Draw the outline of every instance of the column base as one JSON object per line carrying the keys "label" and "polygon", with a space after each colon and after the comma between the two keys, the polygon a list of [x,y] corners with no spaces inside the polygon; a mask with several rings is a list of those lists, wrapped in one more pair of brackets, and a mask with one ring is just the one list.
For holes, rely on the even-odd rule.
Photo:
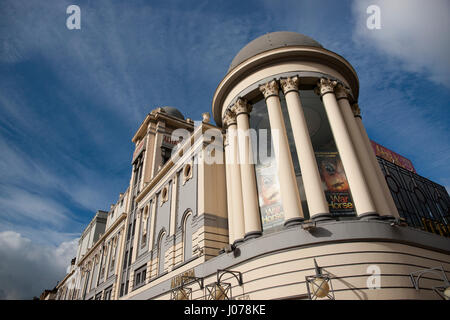
{"label": "column base", "polygon": [[244,239],[240,238],[242,239],[237,239],[233,242],[232,246],[235,247],[239,246],[240,244],[244,243]]}
{"label": "column base", "polygon": [[360,215],[358,215],[358,219],[363,220],[378,220],[380,219],[380,215],[378,213],[374,212],[368,212]]}
{"label": "column base", "polygon": [[289,219],[284,222],[284,228],[289,228],[294,226],[301,225],[303,223],[305,219],[303,218],[299,217],[297,218],[293,218]]}
{"label": "column base", "polygon": [[260,231],[252,231],[254,232],[250,232],[246,234],[245,233],[244,241],[248,241],[248,240],[260,237],[262,234],[262,232]]}
{"label": "column base", "polygon": [[393,221],[397,219],[395,216],[391,215],[380,215],[378,219],[384,221]]}
{"label": "column base", "polygon": [[312,221],[317,222],[328,221],[335,220],[332,214],[330,213],[319,213],[321,214],[316,214],[309,219]]}

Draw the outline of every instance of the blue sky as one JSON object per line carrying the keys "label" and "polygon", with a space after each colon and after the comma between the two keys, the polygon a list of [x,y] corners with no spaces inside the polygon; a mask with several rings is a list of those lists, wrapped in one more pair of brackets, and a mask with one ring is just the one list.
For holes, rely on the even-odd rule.
{"label": "blue sky", "polygon": [[[362,110],[364,123],[371,138],[411,160],[420,174],[449,188],[450,182],[448,163],[450,158],[449,127],[450,70],[449,3],[445,0],[426,3],[418,0],[404,1],[243,1],[21,1],[0,2],[0,284],[0,298],[29,298],[54,285],[64,275],[66,266],[75,253],[76,240],[97,209],[107,209],[127,187],[131,175],[132,136],[147,113],[158,106],[169,105],[179,108],[186,117],[199,120],[202,112],[211,111],[212,96],[233,58],[245,44],[264,33],[286,30],[305,34],[346,58],[356,69],[360,80],[359,104]],[[81,30],[68,30],[66,9],[71,3],[81,7]],[[381,30],[368,30],[366,7],[376,3],[381,9]],[[30,266],[42,274],[39,278],[29,275]],[[45,267],[53,261],[53,268]]]}

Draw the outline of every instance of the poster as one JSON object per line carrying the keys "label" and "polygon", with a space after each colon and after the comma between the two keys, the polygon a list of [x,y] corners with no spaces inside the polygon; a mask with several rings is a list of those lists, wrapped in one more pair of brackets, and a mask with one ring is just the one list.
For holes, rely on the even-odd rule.
{"label": "poster", "polygon": [[281,202],[280,189],[277,174],[277,167],[274,159],[265,164],[258,164],[256,167],[256,174],[258,189],[258,193],[260,210],[263,230],[265,230],[284,225],[284,214]]}
{"label": "poster", "polygon": [[325,194],[329,207],[331,213],[337,215],[345,215],[345,213],[354,213],[354,207],[348,183],[341,160],[337,152],[316,152],[316,157],[321,178],[324,185]]}

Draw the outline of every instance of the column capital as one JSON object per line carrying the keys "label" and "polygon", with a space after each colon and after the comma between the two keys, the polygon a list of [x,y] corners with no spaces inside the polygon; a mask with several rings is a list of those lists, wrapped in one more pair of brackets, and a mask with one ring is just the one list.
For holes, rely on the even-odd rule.
{"label": "column capital", "polygon": [[223,118],[223,125],[224,123],[225,127],[229,127],[229,126],[237,123],[236,120],[236,114],[232,111],[229,109],[227,109]]}
{"label": "column capital", "polygon": [[322,78],[318,81],[317,86],[315,89],[315,93],[321,96],[321,97],[326,94],[329,93],[334,93],[334,89],[338,83],[337,81],[328,79],[326,78]]}
{"label": "column capital", "polygon": [[279,92],[279,88],[278,84],[276,80],[273,80],[259,86],[259,90],[263,93],[265,99],[269,98],[271,96],[278,96]]}
{"label": "column capital", "polygon": [[352,110],[355,117],[360,117],[361,119],[361,113],[358,103],[355,103],[351,105]]}
{"label": "column capital", "polygon": [[252,111],[252,105],[248,103],[246,99],[240,98],[238,98],[238,99],[235,103],[231,108],[231,110],[236,116],[236,117],[243,113],[248,114]]}
{"label": "column capital", "polygon": [[345,99],[349,100],[350,96],[350,90],[340,83],[337,83],[336,87],[335,85],[335,90],[334,90],[336,97],[337,100],[344,99]]}
{"label": "column capital", "polygon": [[285,94],[291,91],[298,91],[299,82],[299,78],[296,76],[292,77],[289,77],[285,79],[280,79],[280,83],[283,91],[284,93]]}

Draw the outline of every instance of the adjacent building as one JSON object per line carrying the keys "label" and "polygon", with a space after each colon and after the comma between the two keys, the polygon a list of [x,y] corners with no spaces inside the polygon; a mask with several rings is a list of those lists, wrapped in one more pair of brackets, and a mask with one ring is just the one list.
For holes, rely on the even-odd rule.
{"label": "adjacent building", "polygon": [[210,124],[209,113],[202,114],[203,120],[195,123],[173,107],[157,108],[148,114],[132,139],[135,147],[131,162],[131,180],[126,190],[108,212],[98,212],[81,237],[76,259],[70,272],[57,286],[57,299],[359,299],[439,299],[448,295],[450,264],[450,198],[445,188],[420,176],[394,153],[391,160],[385,150],[376,155],[378,145],[371,142],[364,128],[358,103],[359,81],[355,71],[348,61],[307,36],[291,32],[274,32],[262,36],[247,44],[234,58],[227,73],[218,86],[212,100],[212,114],[216,125]]}

